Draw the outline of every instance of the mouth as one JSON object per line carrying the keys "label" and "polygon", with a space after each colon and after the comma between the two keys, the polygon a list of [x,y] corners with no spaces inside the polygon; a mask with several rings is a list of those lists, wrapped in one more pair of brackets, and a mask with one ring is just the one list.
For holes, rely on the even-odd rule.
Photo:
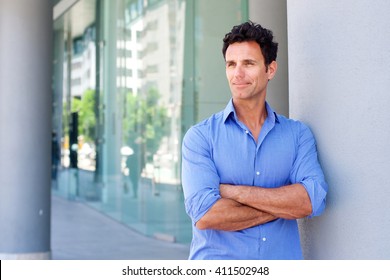
{"label": "mouth", "polygon": [[245,87],[250,85],[250,83],[244,83],[240,82],[242,83],[233,83],[231,84],[235,87],[242,88],[240,87]]}

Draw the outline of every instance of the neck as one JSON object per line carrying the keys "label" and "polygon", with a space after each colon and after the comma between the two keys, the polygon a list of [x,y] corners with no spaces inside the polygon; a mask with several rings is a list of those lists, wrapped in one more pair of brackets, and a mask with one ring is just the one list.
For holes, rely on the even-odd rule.
{"label": "neck", "polygon": [[267,112],[264,100],[255,103],[251,103],[237,102],[233,100],[233,102],[238,119],[247,126],[247,127],[251,132],[256,141],[256,143],[262,127],[267,117]]}

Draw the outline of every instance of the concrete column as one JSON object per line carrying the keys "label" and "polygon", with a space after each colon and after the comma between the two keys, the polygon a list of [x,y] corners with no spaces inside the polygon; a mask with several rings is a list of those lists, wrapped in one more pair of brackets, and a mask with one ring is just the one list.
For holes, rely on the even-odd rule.
{"label": "concrete column", "polygon": [[390,131],[388,122],[390,118],[390,75],[390,36],[388,36],[390,2],[385,0],[370,1],[366,0],[323,1],[297,0],[288,3],[289,78],[290,82],[290,115],[309,124],[317,138],[320,158],[330,187],[326,212],[321,216],[310,220],[306,219],[300,223],[305,257],[309,259],[390,259],[390,211],[389,202],[390,194],[389,179]]}
{"label": "concrete column", "polygon": [[51,76],[52,44],[52,0],[0,0],[0,149],[1,153],[0,160],[0,259],[50,259],[50,215],[51,115]]}
{"label": "concrete column", "polygon": [[275,78],[270,82],[267,94],[267,100],[276,112],[283,115],[288,116],[289,114],[288,80],[288,66],[287,43],[287,7],[286,0],[275,0],[271,1],[267,0],[249,0],[249,19],[259,24],[268,29],[272,30],[275,38],[275,41],[279,43],[278,54],[277,58],[278,68]]}

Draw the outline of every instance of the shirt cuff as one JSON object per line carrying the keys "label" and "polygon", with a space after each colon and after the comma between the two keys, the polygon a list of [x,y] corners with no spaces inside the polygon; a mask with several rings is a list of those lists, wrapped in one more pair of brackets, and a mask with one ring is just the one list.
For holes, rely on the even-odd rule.
{"label": "shirt cuff", "polygon": [[194,194],[185,200],[185,206],[187,214],[191,217],[193,224],[195,225],[197,221],[201,219],[205,214],[221,197],[219,191],[219,189],[215,188],[207,188],[199,192]]}
{"label": "shirt cuff", "polygon": [[308,178],[300,182],[305,188],[310,198],[312,206],[312,213],[309,217],[311,218],[315,216],[319,216],[324,211],[326,203],[326,195],[328,187],[326,182],[323,181],[319,182],[311,178]]}

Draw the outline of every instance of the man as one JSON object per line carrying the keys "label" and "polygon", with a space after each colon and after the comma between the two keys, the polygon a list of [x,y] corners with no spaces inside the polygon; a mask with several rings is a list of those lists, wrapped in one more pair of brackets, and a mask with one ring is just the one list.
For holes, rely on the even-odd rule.
{"label": "man", "polygon": [[190,128],[183,139],[182,156],[182,181],[184,192],[186,210],[193,222],[193,236],[189,259],[302,259],[298,228],[296,219],[321,214],[325,207],[325,199],[328,187],[318,160],[315,139],[307,126],[300,122],[289,119],[275,113],[266,101],[267,84],[276,74],[277,43],[273,42],[273,35],[271,31],[251,22],[246,22],[233,28],[224,38],[223,53],[226,63],[226,73],[232,96],[225,110],[213,115],[208,119]]}

